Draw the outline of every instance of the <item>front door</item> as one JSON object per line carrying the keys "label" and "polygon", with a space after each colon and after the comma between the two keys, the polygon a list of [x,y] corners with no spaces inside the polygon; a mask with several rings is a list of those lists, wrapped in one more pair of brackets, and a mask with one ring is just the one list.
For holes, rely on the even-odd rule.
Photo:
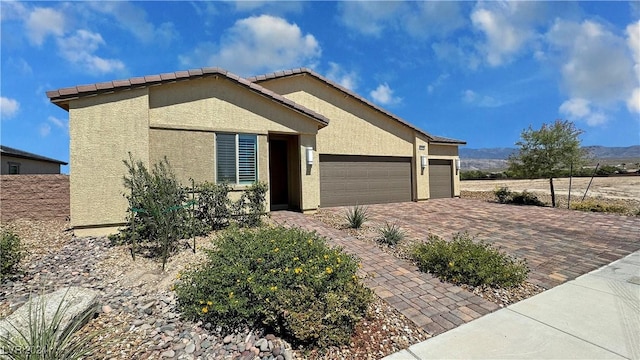
{"label": "front door", "polygon": [[279,140],[271,139],[269,143],[270,185],[270,194],[271,210],[278,210],[287,209],[289,201],[288,192],[289,185],[288,182],[288,144],[286,140]]}

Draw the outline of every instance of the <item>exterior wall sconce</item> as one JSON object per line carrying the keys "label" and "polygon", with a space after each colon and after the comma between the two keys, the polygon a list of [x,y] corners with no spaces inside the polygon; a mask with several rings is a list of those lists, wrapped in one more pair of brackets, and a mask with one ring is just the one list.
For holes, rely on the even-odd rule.
{"label": "exterior wall sconce", "polygon": [[460,159],[456,159],[455,161],[456,169],[457,170],[459,171],[461,168],[461,163]]}
{"label": "exterior wall sconce", "polygon": [[307,165],[312,166],[313,164],[314,159],[313,152],[313,148],[311,147],[307,147],[306,150],[306,157]]}
{"label": "exterior wall sconce", "polygon": [[421,161],[421,165],[422,169],[425,169],[426,168],[428,163],[427,156],[423,155],[420,157]]}

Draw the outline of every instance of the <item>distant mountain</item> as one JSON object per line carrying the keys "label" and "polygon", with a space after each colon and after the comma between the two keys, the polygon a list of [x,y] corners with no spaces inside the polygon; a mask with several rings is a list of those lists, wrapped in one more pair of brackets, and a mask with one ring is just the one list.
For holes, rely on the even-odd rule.
{"label": "distant mountain", "polygon": [[485,148],[477,149],[461,147],[459,150],[459,155],[461,159],[499,159],[506,160],[510,155],[518,150],[514,148]]}
{"label": "distant mountain", "polygon": [[[622,147],[589,146],[585,147],[589,152],[593,158],[597,159],[620,158],[640,158],[640,145],[634,145],[636,146]],[[461,159],[493,159],[506,160],[509,156],[511,154],[518,150],[514,148],[486,148],[476,149],[461,147],[459,153]]]}
{"label": "distant mountain", "polygon": [[593,146],[589,146],[585,147],[591,154],[592,157],[596,159],[619,158],[640,158],[640,144],[635,146],[623,147],[615,147]]}

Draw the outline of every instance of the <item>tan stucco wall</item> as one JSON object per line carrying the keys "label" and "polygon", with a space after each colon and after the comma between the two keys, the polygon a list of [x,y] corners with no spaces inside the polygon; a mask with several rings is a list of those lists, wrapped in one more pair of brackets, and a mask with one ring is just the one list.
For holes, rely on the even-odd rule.
{"label": "tan stucco wall", "polygon": [[4,175],[9,173],[9,167],[10,163],[19,164],[19,174],[60,174],[60,165],[55,163],[30,159],[15,157],[8,155],[0,155],[1,169],[0,174]]}
{"label": "tan stucco wall", "polygon": [[[268,149],[267,137],[269,133],[293,134],[303,133],[313,140],[320,124],[306,116],[285,107],[222,78],[209,77],[142,89],[125,91],[69,101],[71,146],[71,207],[72,227],[106,226],[121,223],[125,220],[127,204],[121,179],[127,170],[121,161],[128,157],[127,152],[131,151],[135,158],[150,166],[166,156],[180,181],[185,185],[190,184],[190,180],[215,182],[215,132],[249,133],[258,135],[258,180],[268,183],[269,176]],[[92,232],[97,233],[102,230],[85,229],[83,233]],[[247,186],[236,186],[234,190],[242,190]],[[309,186],[313,195],[315,186]]]}
{"label": "tan stucco wall", "polygon": [[452,160],[452,168],[453,188],[454,196],[459,197],[460,195],[460,179],[459,172],[456,168],[456,161],[459,160],[458,151],[458,145],[453,145],[430,144],[429,147],[429,159],[443,159]]}
{"label": "tan stucco wall", "polygon": [[456,145],[445,145],[435,144],[431,143],[433,144],[429,144],[429,154],[432,156],[458,156],[458,146]]}
{"label": "tan stucco wall", "polygon": [[[319,152],[317,146],[317,137],[310,135],[300,135],[299,142],[301,178],[302,193],[301,206],[301,210],[304,212],[313,212],[319,207],[320,201],[320,186],[319,163]],[[307,162],[306,151],[307,147],[313,148],[313,164],[308,166]]]}
{"label": "tan stucco wall", "polygon": [[284,107],[262,96],[243,88],[227,79],[209,77],[201,79],[197,79],[158,86],[150,88],[150,123],[151,127],[171,127],[176,128],[266,134],[267,132],[316,134],[318,130],[318,123],[294,111]]}
{"label": "tan stucco wall", "polygon": [[128,158],[128,152],[132,153],[133,157],[148,164],[149,160],[149,145],[147,89],[137,89],[71,101],[69,105],[70,137],[70,203],[71,225],[75,227],[82,226],[116,224],[125,221],[127,202],[123,195],[125,191],[123,180],[126,170],[123,160]]}
{"label": "tan stucco wall", "polygon": [[421,162],[421,156],[429,156],[429,148],[428,141],[425,136],[420,134],[415,137],[415,143],[414,148],[415,154],[413,166],[414,166],[414,200],[421,201],[429,198],[429,175],[428,166],[423,168]]}
{"label": "tan stucco wall", "polygon": [[215,182],[215,153],[215,141],[213,132],[155,129],[150,129],[149,134],[149,159],[151,164],[158,163],[166,156],[179,181],[186,186],[191,186],[191,178],[197,183],[206,182]]}
{"label": "tan stucco wall", "polygon": [[309,76],[300,75],[267,81],[260,84],[310,109],[327,117],[330,121],[329,125],[318,132],[317,141],[317,149],[319,153],[326,154],[397,156],[404,156],[411,157],[414,153],[414,131],[383,114],[370,108],[359,101]]}

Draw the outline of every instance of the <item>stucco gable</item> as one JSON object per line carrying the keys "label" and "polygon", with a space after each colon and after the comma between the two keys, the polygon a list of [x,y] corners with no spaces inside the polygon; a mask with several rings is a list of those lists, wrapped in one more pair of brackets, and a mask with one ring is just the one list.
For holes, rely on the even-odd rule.
{"label": "stucco gable", "polygon": [[366,107],[384,115],[396,122],[415,131],[420,134],[425,136],[431,141],[442,143],[461,144],[466,144],[465,141],[437,136],[432,135],[383,108],[373,103],[356,93],[338,84],[307,68],[299,68],[260,75],[247,78],[247,80],[260,84],[264,84],[266,88],[269,82],[273,82],[294,76],[298,76],[307,77],[309,85],[314,86],[328,86],[335,91],[352,98],[356,100]]}
{"label": "stucco gable", "polygon": [[209,76],[218,76],[223,77],[240,85],[245,89],[253,92],[304,115],[317,122],[320,128],[328,125],[329,121],[327,118],[296,103],[276,93],[253,82],[220,68],[215,67],[213,68],[205,68],[146,76],[86,85],[81,85],[50,91],[46,93],[51,102],[68,111],[69,109],[69,102],[75,100],[85,97],[96,96],[127,90],[136,89],[154,86],[160,86],[164,84],[203,78]]}

